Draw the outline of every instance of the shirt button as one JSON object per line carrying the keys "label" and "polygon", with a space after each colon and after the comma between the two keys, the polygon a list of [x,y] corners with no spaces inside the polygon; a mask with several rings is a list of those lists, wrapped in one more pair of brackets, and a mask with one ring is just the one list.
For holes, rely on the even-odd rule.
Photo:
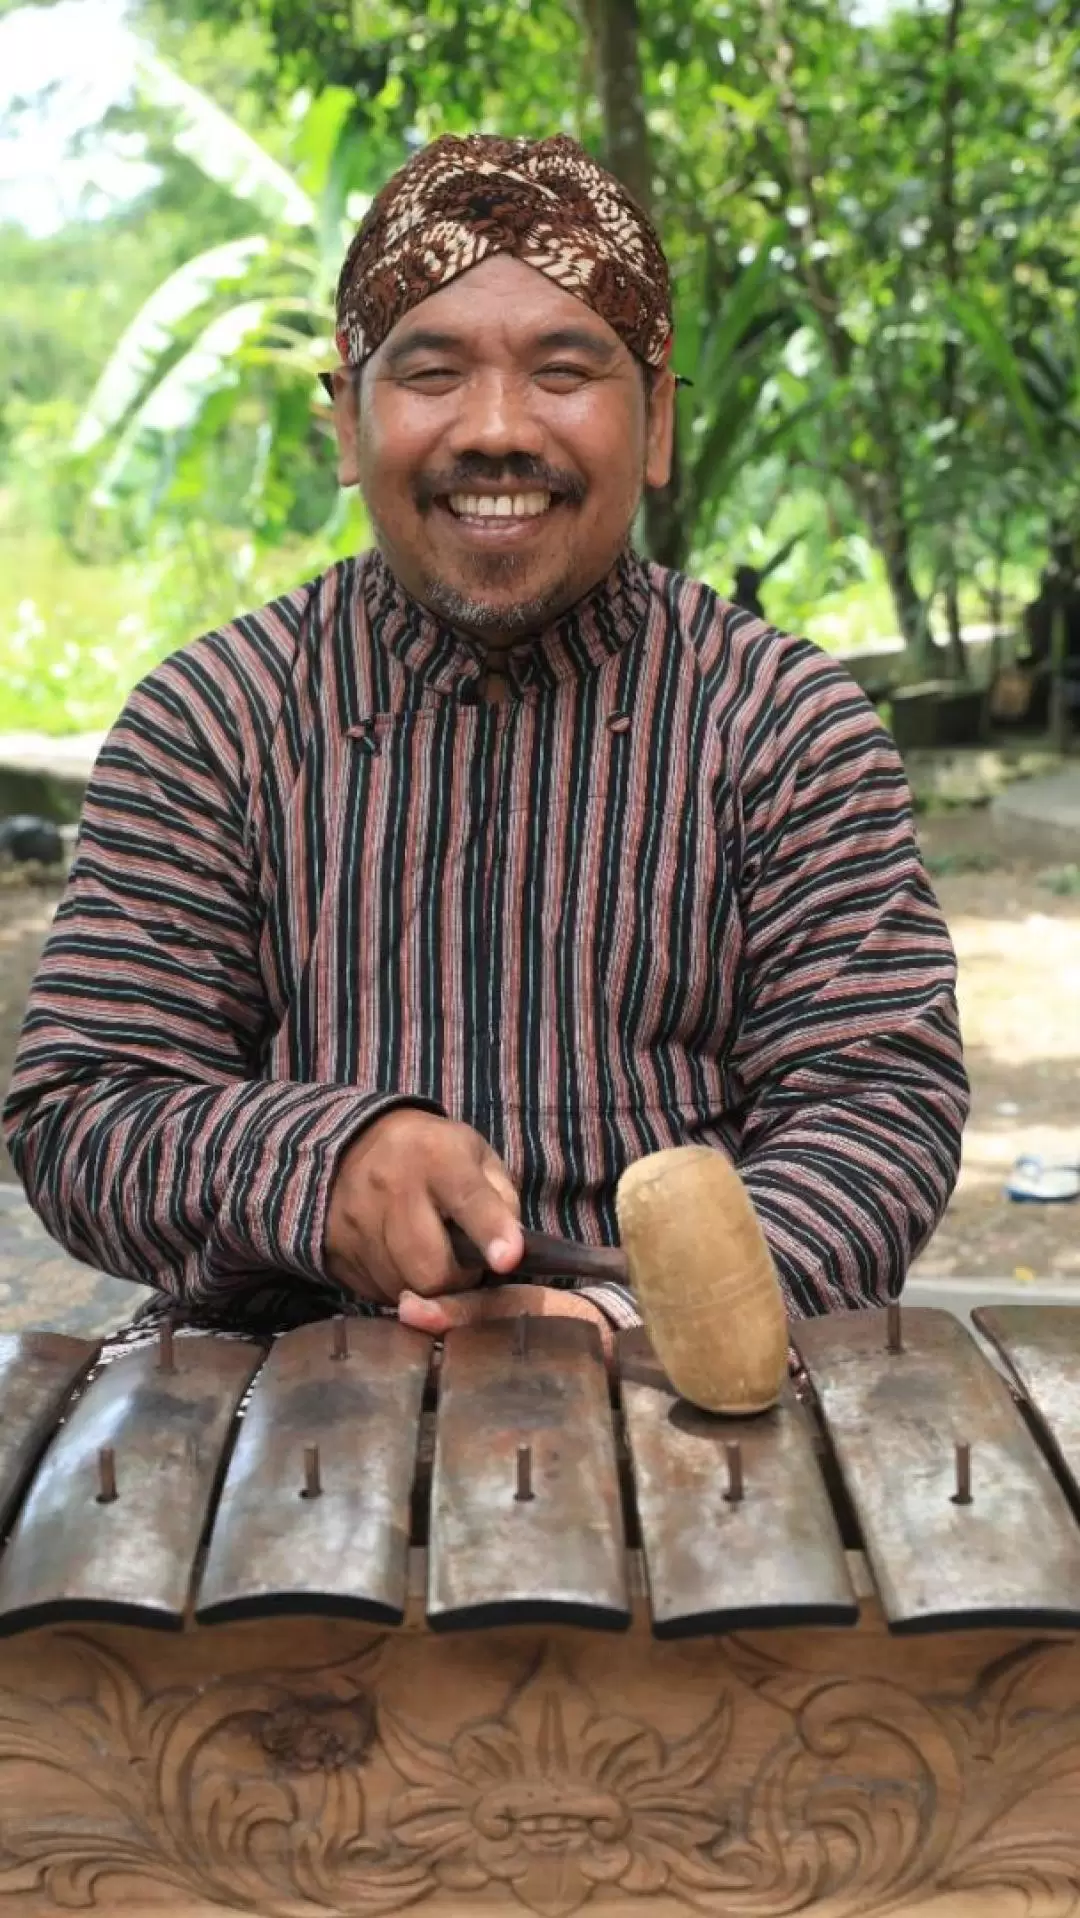
{"label": "shirt button", "polygon": [[617,712],[608,716],[606,723],[609,731],[614,735],[622,735],[629,731],[631,724],[630,715],[624,712]]}
{"label": "shirt button", "polygon": [[363,751],[369,755],[377,755],[380,750],[380,744],[374,733],[373,721],[367,721],[352,726],[347,729],[346,736],[360,746]]}

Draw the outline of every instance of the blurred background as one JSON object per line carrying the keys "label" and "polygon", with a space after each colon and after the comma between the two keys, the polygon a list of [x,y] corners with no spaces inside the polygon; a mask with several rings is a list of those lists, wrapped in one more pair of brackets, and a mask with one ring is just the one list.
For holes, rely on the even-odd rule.
{"label": "blurred background", "polygon": [[893,642],[878,697],[895,685],[992,676],[1023,637],[1021,612],[1076,530],[1079,484],[1080,36],[1075,7],[1058,0],[238,0],[60,0],[54,6],[0,6],[0,730],[93,731],[110,723],[127,688],[169,649],[365,543],[357,500],[339,496],[316,369],[331,363],[332,291],[347,241],[374,190],[411,149],[442,131],[571,132],[608,161],[658,219],[676,273],[678,369],[695,382],[681,397],[678,482],[649,511],[645,540],[655,556],[763,603],[770,619],[842,652]]}
{"label": "blurred background", "polygon": [[[934,1277],[1074,1280],[1080,1273],[1077,1205],[1011,1205],[1003,1186],[1018,1154],[1080,1162],[1080,577],[1080,4],[1075,0],[62,0],[35,7],[0,3],[0,1087],[9,1067],[93,755],[131,685],[170,650],[368,542],[358,499],[340,495],[318,370],[332,364],[332,294],[347,242],[376,189],[410,152],[444,130],[577,135],[654,213],[675,271],[680,406],[677,477],[640,529],[649,551],[845,657],[896,736],[913,786],[923,851],[959,951],[961,1009],[975,1097],[959,1193],[919,1269]],[[33,1227],[0,1154],[0,1320],[41,1322],[45,1278],[27,1278]],[[102,1304],[68,1263],[53,1273],[59,1323]]]}

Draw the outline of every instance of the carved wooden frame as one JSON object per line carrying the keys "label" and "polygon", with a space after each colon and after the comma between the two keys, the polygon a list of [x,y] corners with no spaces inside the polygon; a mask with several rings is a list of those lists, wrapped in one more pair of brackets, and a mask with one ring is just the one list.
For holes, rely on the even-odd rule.
{"label": "carved wooden frame", "polygon": [[440,1918],[531,1912],[542,1918],[708,1915],[712,1918],[855,1918],[884,1912],[940,1918],[1063,1918],[1080,1910],[1080,1637],[996,1631],[891,1639],[870,1602],[856,1630],[788,1630],[658,1644],[639,1617],[628,1635],[520,1628],[435,1637],[415,1621],[390,1632],[324,1619],[277,1619],[168,1634],[95,1626],[42,1630],[0,1644],[0,1915],[40,1918],[68,1909],[195,1918],[240,1911],[266,1918],[373,1918],[414,1908]]}

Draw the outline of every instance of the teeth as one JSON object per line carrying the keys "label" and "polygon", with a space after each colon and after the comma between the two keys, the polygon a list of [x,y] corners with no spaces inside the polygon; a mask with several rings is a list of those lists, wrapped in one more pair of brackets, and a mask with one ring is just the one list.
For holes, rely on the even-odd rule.
{"label": "teeth", "polygon": [[459,517],[513,517],[522,518],[538,516],[551,506],[551,495],[545,491],[530,494],[491,496],[450,495],[448,502],[451,510]]}

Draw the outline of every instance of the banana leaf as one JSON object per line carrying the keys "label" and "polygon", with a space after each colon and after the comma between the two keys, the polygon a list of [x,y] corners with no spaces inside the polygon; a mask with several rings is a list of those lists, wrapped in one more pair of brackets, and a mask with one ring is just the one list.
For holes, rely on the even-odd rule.
{"label": "banana leaf", "polygon": [[78,454],[87,452],[118,428],[149,386],[164,356],[175,346],[179,324],[225,286],[243,278],[254,261],[266,255],[270,245],[267,236],[258,234],[213,247],[184,264],[156,288],[122,335],[100,375],[75,430],[71,449]]}
{"label": "banana leaf", "polygon": [[219,386],[246,340],[262,328],[270,302],[264,298],[239,303],[210,322],[186,354],[171,367],[131,417],[92,495],[97,506],[113,505],[137,454],[163,439],[180,435],[194,427],[211,393]]}
{"label": "banana leaf", "polygon": [[254,203],[267,218],[288,226],[315,228],[318,216],[316,203],[281,164],[207,95],[177,73],[145,47],[139,48],[136,60],[136,85],[141,95],[173,116],[172,144],[207,176],[228,189],[236,198]]}

